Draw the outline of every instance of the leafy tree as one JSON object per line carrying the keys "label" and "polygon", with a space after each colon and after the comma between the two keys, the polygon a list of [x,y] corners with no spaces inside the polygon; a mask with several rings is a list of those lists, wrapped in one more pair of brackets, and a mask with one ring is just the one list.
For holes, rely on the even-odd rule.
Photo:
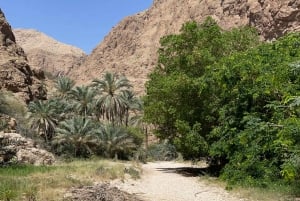
{"label": "leafy tree", "polygon": [[98,90],[100,94],[97,100],[96,104],[98,111],[98,118],[102,117],[108,120],[114,125],[119,122],[122,122],[123,119],[128,107],[126,103],[127,99],[124,99],[124,94],[128,94],[131,87],[129,81],[126,77],[117,75],[112,73],[106,73],[102,79],[97,79],[93,80],[92,86]]}
{"label": "leafy tree", "polygon": [[299,33],[286,36],[272,43],[267,43],[243,53],[235,54],[225,58],[212,67],[215,71],[212,75],[214,86],[217,88],[219,111],[218,125],[215,126],[210,135],[213,141],[210,151],[212,157],[221,161],[225,162],[222,177],[233,182],[238,182],[243,181],[249,184],[259,185],[281,179],[283,175],[292,178],[298,178],[296,171],[292,170],[289,162],[292,156],[296,156],[292,150],[297,146],[287,146],[286,142],[297,142],[298,119],[297,110],[293,111],[287,110],[287,106],[282,105],[286,97],[291,97],[299,95],[299,78],[298,80],[299,70],[294,66],[300,61],[300,48]]}
{"label": "leafy tree", "polygon": [[74,117],[61,122],[56,130],[57,134],[53,142],[53,145],[58,148],[60,148],[62,153],[66,151],[71,151],[74,157],[82,156],[86,157],[93,153],[94,153],[93,148],[98,146],[98,142],[97,133],[98,129],[95,123],[94,123],[89,119],[79,116]]}
{"label": "leafy tree", "polygon": [[224,57],[226,57],[239,51],[243,51],[258,45],[258,38],[257,34],[252,28],[244,27],[227,31],[222,30],[213,19],[209,17],[202,25],[195,22],[189,22],[183,25],[180,34],[166,36],[161,39],[161,47],[159,50],[158,64],[154,72],[150,74],[150,80],[146,83],[145,112],[145,119],[148,123],[152,123],[157,127],[156,132],[157,136],[164,139],[168,139],[172,142],[176,141],[179,151],[186,152],[191,139],[202,142],[195,142],[193,147],[185,157],[192,158],[202,156],[208,156],[208,145],[214,141],[208,136],[214,126],[218,123],[218,112],[219,102],[218,89],[212,84],[214,77],[209,75],[215,71],[211,66],[217,63]]}

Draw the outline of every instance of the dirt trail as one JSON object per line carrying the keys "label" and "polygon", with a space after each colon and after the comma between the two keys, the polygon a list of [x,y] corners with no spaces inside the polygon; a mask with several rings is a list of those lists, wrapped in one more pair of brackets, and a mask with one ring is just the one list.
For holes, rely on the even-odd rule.
{"label": "dirt trail", "polygon": [[141,179],[134,181],[130,180],[123,183],[116,184],[120,189],[139,196],[142,199],[146,201],[246,201],[247,199],[240,198],[236,195],[231,194],[224,189],[215,185],[209,184],[200,178],[188,173],[192,172],[187,170],[192,170],[191,165],[187,164],[172,162],[156,162],[154,163],[148,163],[143,165],[143,174]]}

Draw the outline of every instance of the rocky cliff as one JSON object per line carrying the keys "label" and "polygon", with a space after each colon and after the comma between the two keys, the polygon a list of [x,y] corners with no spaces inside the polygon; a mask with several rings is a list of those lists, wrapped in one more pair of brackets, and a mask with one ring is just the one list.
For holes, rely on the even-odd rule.
{"label": "rocky cliff", "polygon": [[15,36],[14,35],[9,24],[6,20],[4,14],[0,8],[0,89],[5,89],[13,92],[20,96],[23,100],[27,102],[35,98],[43,99],[46,98],[46,94],[43,88],[42,83],[40,79],[43,79],[43,73],[40,71],[32,70],[28,64],[26,55],[21,47],[16,44]]}
{"label": "rocky cliff", "polygon": [[13,29],[17,44],[21,46],[24,50],[27,56],[30,66],[34,69],[41,69],[54,75],[61,74],[67,75],[72,69],[76,69],[78,66],[82,64],[86,56],[86,54],[80,49],[76,47],[59,42],[43,33],[30,29]]}
{"label": "rocky cliff", "polygon": [[82,65],[78,68],[71,72],[72,77],[82,83],[93,79],[106,71],[112,71],[125,74],[133,83],[137,92],[143,92],[144,88],[144,84],[147,79],[147,74],[156,66],[157,53],[160,38],[165,35],[174,33],[178,33],[183,23],[193,20],[201,23],[207,16],[211,16],[225,29],[245,25],[250,25],[257,28],[263,39],[272,39],[280,36],[287,32],[300,30],[300,0],[198,0],[154,0],[153,5],[148,10],[126,18],[117,25],[93,51]]}

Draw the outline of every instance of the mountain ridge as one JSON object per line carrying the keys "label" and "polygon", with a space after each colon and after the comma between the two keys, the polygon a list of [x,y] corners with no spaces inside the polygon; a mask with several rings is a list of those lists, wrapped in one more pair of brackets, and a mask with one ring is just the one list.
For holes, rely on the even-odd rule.
{"label": "mountain ridge", "polygon": [[235,27],[247,25],[256,27],[263,40],[271,40],[280,36],[288,32],[300,30],[300,4],[299,0],[241,0],[237,1],[229,0],[222,0],[218,1],[212,0],[154,0],[153,5],[147,10],[125,18],[118,24],[111,31],[97,47],[92,52],[80,66],[70,73],[71,77],[80,83],[84,83],[100,76],[107,71],[110,71],[126,75],[133,84],[136,92],[140,94],[144,93],[144,85],[148,78],[147,75],[152,71],[156,64],[157,60],[157,51],[159,47],[159,41],[162,36],[178,33],[183,24],[188,21],[194,21],[201,23],[209,16],[213,17],[223,29],[229,29]]}
{"label": "mountain ridge", "polygon": [[32,29],[13,29],[14,34],[16,38],[16,42],[23,48],[27,56],[29,64],[35,69],[40,69],[46,72],[50,73],[54,75],[61,74],[68,75],[71,70],[81,65],[85,59],[86,55],[83,50],[77,47],[60,42],[53,38],[39,31]]}

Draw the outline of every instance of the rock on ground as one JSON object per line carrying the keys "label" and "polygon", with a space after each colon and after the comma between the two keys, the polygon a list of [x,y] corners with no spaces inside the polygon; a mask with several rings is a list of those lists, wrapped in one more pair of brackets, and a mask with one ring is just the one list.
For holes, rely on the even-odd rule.
{"label": "rock on ground", "polygon": [[54,163],[55,162],[55,158],[53,154],[47,151],[40,148],[35,144],[33,140],[24,137],[19,134],[15,133],[8,133],[0,132],[0,164],[3,163],[7,163],[14,162],[22,164],[45,165],[50,165]]}

